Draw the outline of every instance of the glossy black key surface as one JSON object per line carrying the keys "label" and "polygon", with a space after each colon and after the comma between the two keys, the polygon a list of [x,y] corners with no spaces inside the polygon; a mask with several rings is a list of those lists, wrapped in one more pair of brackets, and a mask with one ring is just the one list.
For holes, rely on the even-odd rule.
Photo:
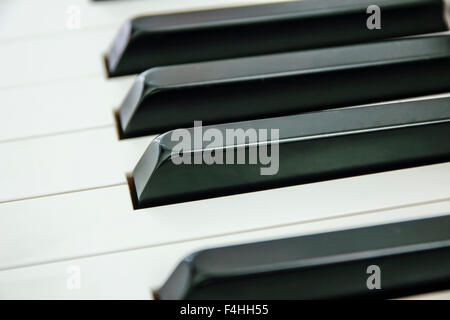
{"label": "glossy black key surface", "polygon": [[[140,208],[266,189],[349,176],[446,161],[450,161],[450,97],[409,102],[354,107],[281,117],[233,123],[200,128],[179,130],[168,132],[154,139],[134,169],[130,183],[135,208]],[[241,129],[241,140],[234,139],[235,129]],[[279,129],[277,140],[272,129]],[[179,144],[186,142],[182,151]],[[209,136],[214,131],[220,133]],[[249,158],[253,154],[257,159]]]}
{"label": "glossy black key surface", "polygon": [[165,67],[151,69],[139,76],[120,108],[118,115],[119,129],[122,138],[162,132],[162,131],[191,126],[194,120],[202,120],[204,125],[278,116],[351,105],[362,104],[450,91],[450,34],[440,36],[420,37],[289,53]]}
{"label": "glossy black key surface", "polygon": [[[155,293],[155,297],[161,299],[327,299],[376,297],[377,298],[392,298],[450,288],[450,215],[438,217],[304,236],[211,249],[196,252],[183,260],[162,287]],[[372,289],[376,282],[368,279],[374,272],[369,266],[379,267],[380,281],[380,289]],[[372,290],[367,286],[368,281]]]}
{"label": "glossy black key surface", "polygon": [[110,76],[117,76],[142,72],[151,67],[209,60],[213,60],[321,47],[365,41],[390,37],[443,31],[447,29],[443,13],[444,9],[443,0],[379,0],[375,1],[382,11],[381,29],[368,30],[366,23],[370,15],[366,12],[368,7],[374,4],[372,0],[307,0],[281,3],[170,14],[138,17],[124,24],[114,40],[106,56],[106,67]]}

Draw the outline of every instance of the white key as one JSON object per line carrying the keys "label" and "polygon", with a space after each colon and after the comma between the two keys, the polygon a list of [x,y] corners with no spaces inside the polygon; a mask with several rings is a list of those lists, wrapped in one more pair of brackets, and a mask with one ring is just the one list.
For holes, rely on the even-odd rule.
{"label": "white key", "polygon": [[[49,0],[41,2],[25,0],[0,1],[0,14],[5,13],[5,19],[0,19],[0,96],[4,122],[0,129],[0,142],[99,127],[113,124],[112,110],[120,105],[133,81],[134,76],[111,79],[105,79],[103,63],[103,56],[118,30],[118,25],[109,25],[109,20],[122,22],[133,16],[132,12],[144,14],[143,8],[148,8],[150,13],[180,11],[198,8],[206,8],[260,3],[269,1],[234,1],[200,0],[187,3],[183,1],[113,1],[102,3],[95,3],[88,1]],[[78,5],[83,11],[83,28],[75,32],[58,32],[49,37],[36,37],[37,33],[55,31],[65,28],[62,20],[65,6]],[[14,41],[1,41],[3,29],[7,37],[19,36],[21,32],[30,31],[33,37],[18,38]],[[2,24],[8,24],[8,28],[1,28]],[[102,28],[90,28],[104,24]]]}
{"label": "white key", "polygon": [[0,85],[0,94],[3,89],[22,85],[34,85],[44,83],[57,83],[62,80],[80,78],[85,79],[89,77],[101,76],[105,73],[104,69],[102,56],[114,35],[116,30],[110,29],[106,30],[100,29],[68,34],[64,34],[49,38],[34,38],[27,41],[23,41],[0,43]]}
{"label": "white key", "polygon": [[0,128],[0,143],[7,141],[39,136],[80,130],[106,126],[115,126],[113,110],[118,108],[134,81],[135,76],[115,78],[106,80],[103,76],[91,77],[92,78],[67,80],[54,83],[31,86],[21,86],[0,91],[2,102],[0,109],[4,112],[6,117]]}
{"label": "white key", "polygon": [[[283,227],[277,227],[249,232],[209,238],[161,246],[145,248],[96,256],[0,271],[0,298],[17,299],[152,299],[151,291],[160,287],[173,270],[178,262],[185,256],[197,250],[204,248],[308,234],[403,221],[433,216],[448,213],[449,203],[440,203],[411,206],[387,211],[369,213],[333,219],[295,224]],[[167,225],[165,230],[172,230],[171,226]],[[106,222],[105,229],[109,228]]]}
{"label": "white key", "polygon": [[0,144],[0,176],[0,202],[80,190],[124,183],[126,182],[125,174],[133,170],[136,163],[151,141],[153,137],[145,137],[118,141],[115,126],[105,128],[78,132],[33,139],[10,142]]}
{"label": "white key", "polygon": [[450,185],[450,163],[435,165],[329,181],[218,198],[143,209],[135,211],[132,207],[128,186],[125,185],[0,204],[0,248],[6,248],[0,256],[0,269],[81,257],[185,241],[221,235],[326,219],[333,217],[357,215],[379,211],[379,222],[383,221],[383,210],[417,204],[442,202],[448,213],[450,209],[449,195]]}

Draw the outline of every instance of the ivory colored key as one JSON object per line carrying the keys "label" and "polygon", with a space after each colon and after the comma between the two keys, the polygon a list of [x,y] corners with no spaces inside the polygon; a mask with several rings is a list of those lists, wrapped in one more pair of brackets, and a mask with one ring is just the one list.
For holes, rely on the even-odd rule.
{"label": "ivory colored key", "polygon": [[[284,225],[280,224],[267,228],[254,227],[254,231],[223,233],[216,236],[198,238],[198,233],[195,240],[174,242],[164,245],[150,245],[128,250],[118,250],[114,252],[89,256],[75,257],[66,251],[62,260],[24,267],[12,268],[0,271],[0,299],[152,299],[152,291],[161,287],[183,257],[193,252],[207,248],[283,238],[355,228],[439,216],[449,211],[450,201],[443,202],[404,206],[397,209],[365,212],[354,215],[350,214],[329,219],[319,219]],[[155,221],[149,221],[142,227],[142,220],[139,225],[140,231],[131,228],[126,230],[118,226],[114,231],[104,225],[110,225],[106,212],[103,220],[93,219],[99,226],[104,235],[111,237],[109,242],[93,230],[89,231],[104,244],[109,244],[117,239],[116,230],[124,241],[140,233],[147,236],[154,234],[149,228],[155,228],[155,232],[165,235],[167,231],[177,234],[175,226],[163,230]],[[22,243],[22,247],[38,255],[39,249],[60,249],[62,253],[67,246],[57,246],[63,240],[59,238],[56,240],[48,239],[48,246],[41,243],[33,243],[35,250],[20,241],[14,244]],[[81,270],[82,285],[78,290],[67,290],[68,270],[72,271]],[[304,207],[296,208],[290,213],[297,216],[303,212],[313,217],[317,212],[312,212]],[[184,225],[180,230],[188,230],[197,225],[196,220],[185,218],[189,226]],[[207,222],[217,219],[210,219],[212,208],[205,207],[203,222]],[[179,218],[191,214],[183,211],[178,217],[172,217],[171,221],[179,224]],[[73,239],[74,243],[87,239],[86,234],[81,234]],[[336,203],[332,200],[328,207],[332,210]],[[55,213],[54,217],[63,220],[62,214]],[[206,228],[203,223],[203,228],[199,227],[199,231],[204,232]],[[259,207],[270,213],[270,208]],[[317,206],[312,205],[312,211],[317,210]],[[401,198],[406,192],[398,192]],[[32,225],[30,221],[24,217],[24,221]],[[258,222],[262,219],[256,218],[252,222]],[[79,207],[79,212],[84,214],[83,210]],[[223,220],[231,218],[225,215]],[[369,195],[366,200],[372,201]],[[89,229],[89,225],[86,221],[86,228]],[[48,231],[54,232],[57,227]],[[327,201],[319,201],[321,205]],[[11,242],[14,249],[18,248]],[[215,225],[220,226],[220,220]],[[90,243],[95,245],[100,241]],[[285,211],[278,211],[281,215]],[[67,231],[60,233],[67,235]],[[67,213],[63,210],[58,213]],[[89,213],[95,214],[95,210]],[[26,238],[31,242],[32,238]],[[251,214],[252,210],[246,212]],[[391,189],[396,193],[395,188]]]}
{"label": "ivory colored key", "polygon": [[[448,29],[444,15],[445,5],[443,0],[378,0],[376,9],[370,6],[375,4],[370,0],[306,0],[273,4],[171,14],[138,17],[125,23],[117,34],[106,56],[106,66],[110,76],[117,76],[141,72],[151,67],[207,60],[212,60],[288,51],[358,42],[384,38],[443,31]],[[371,21],[368,12],[372,14],[380,9],[382,13],[381,25]]]}
{"label": "ivory colored key", "polygon": [[[135,247],[128,250],[117,250],[110,253],[96,254],[89,256],[74,256],[72,252],[67,252],[67,240],[46,238],[49,243],[33,242],[31,237],[26,238],[30,243],[25,245],[23,241],[11,242],[10,247],[24,249],[36,255],[44,251],[60,249],[64,259],[22,267],[12,268],[0,271],[0,299],[152,299],[152,291],[161,287],[183,257],[195,251],[222,246],[314,234],[433,217],[448,213],[450,201],[442,202],[403,206],[390,210],[379,210],[349,214],[339,217],[307,220],[300,223],[276,224],[271,227],[261,228],[253,224],[261,221],[256,212],[252,218],[254,231],[222,233],[215,236],[199,238],[197,231],[204,232],[209,228],[204,223],[216,221],[215,225],[220,226],[223,222],[209,218],[214,207],[205,205],[201,226],[188,216],[196,213],[177,210],[180,215],[167,220],[171,228],[162,228],[158,219],[144,223],[136,221],[135,227],[128,229],[122,228],[130,217],[124,213],[124,220],[117,224],[117,229],[111,229],[111,223],[106,212],[102,220],[96,216],[96,209],[88,213],[79,207],[79,213],[85,214],[86,222],[85,228],[100,241],[88,242],[89,235],[81,233],[77,236],[73,236],[73,244],[85,241],[86,249],[98,244],[109,245],[119,239],[127,241],[131,236],[135,237],[140,233],[148,237],[154,235],[156,239],[172,231],[172,236],[178,236],[177,227],[171,223],[183,225],[178,230],[189,231],[197,238],[189,241],[173,241],[165,245],[151,245]],[[327,201],[320,201],[316,206],[312,200],[310,210],[297,202],[297,207],[292,203],[293,210],[289,213],[294,217],[304,213],[312,217],[317,214],[318,206],[326,205]],[[81,271],[82,286],[77,290],[67,290],[68,271],[77,271]],[[259,217],[271,217],[270,202],[261,203],[258,209],[267,210],[268,215],[262,216],[258,210]],[[67,211],[63,210],[54,213],[53,218],[62,222]],[[401,197],[405,197],[405,190],[393,188],[379,193],[392,191]],[[49,232],[53,233],[58,230],[52,221],[48,221]],[[90,218],[99,228],[95,230],[90,229],[89,221],[89,214],[94,214]],[[329,210],[336,210],[335,206],[342,201],[329,202]],[[22,222],[31,225],[38,222],[31,221],[24,215]],[[70,234],[67,230],[59,230],[62,236]],[[10,226],[20,221],[16,215]],[[223,214],[223,221],[234,218]],[[145,216],[131,214],[135,220]],[[373,193],[365,198],[370,201],[374,198]],[[233,200],[233,208],[242,208]],[[239,223],[249,215],[240,215]],[[29,258],[24,251],[17,255]],[[251,215],[255,210],[242,211]],[[355,201],[360,201],[362,197],[354,196]],[[121,210],[112,206],[112,212]],[[74,201],[66,206],[77,205]],[[43,240],[46,232],[41,230]],[[287,211],[277,211],[282,215]],[[252,225],[250,217],[247,225]],[[394,185],[399,180],[393,179]],[[365,193],[360,191],[363,199]],[[375,193],[380,188],[374,188]],[[387,183],[388,188],[393,184]],[[147,218],[154,216],[150,213]],[[76,214],[74,209],[74,223]],[[104,232],[103,236],[97,232]],[[24,214],[18,210],[19,215]],[[234,214],[233,210],[227,212]],[[219,219],[222,215],[216,215]],[[102,236],[111,237],[107,239]]]}
{"label": "ivory colored key", "polygon": [[[0,248],[12,248],[0,254],[0,270],[19,268],[81,257],[91,257],[147,247],[165,246],[169,244],[189,242],[194,239],[204,239],[221,235],[233,235],[253,230],[266,230],[275,226],[289,226],[316,221],[320,231],[333,218],[347,217],[351,223],[365,221],[367,215],[372,216],[371,223],[377,224],[395,219],[405,220],[418,217],[450,213],[450,163],[445,163],[307,184],[217,198],[142,209],[138,212],[133,210],[128,185],[121,185],[10,202],[0,204]],[[328,227],[337,228],[336,222],[331,222]],[[396,216],[397,211],[405,212],[400,216]],[[74,170],[74,176],[80,173]]]}

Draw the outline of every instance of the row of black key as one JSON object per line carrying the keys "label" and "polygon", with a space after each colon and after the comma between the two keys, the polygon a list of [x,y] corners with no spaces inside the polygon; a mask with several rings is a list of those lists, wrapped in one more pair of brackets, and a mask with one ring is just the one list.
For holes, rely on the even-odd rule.
{"label": "row of black key", "polygon": [[[382,0],[377,2],[383,13],[382,29],[365,26],[371,1],[355,0],[324,1],[316,0],[135,18],[123,26],[105,58],[108,73],[111,77],[141,72],[116,115],[121,139],[171,130],[153,141],[137,165],[129,179],[135,209],[194,200],[447,161],[450,157],[450,98],[444,98],[344,108],[352,105],[447,92],[450,86],[450,35],[440,35],[395,39],[388,38],[447,30],[444,0]],[[387,297],[449,287],[449,240],[448,229],[450,221],[447,217],[209,250],[195,254],[183,261],[155,296],[160,299],[233,298],[329,298],[356,297],[374,294]],[[387,272],[383,290],[370,292],[365,286],[365,267],[370,264],[381,265]],[[209,132],[209,138],[180,148],[180,138],[197,136]],[[209,126],[186,129],[198,120]],[[229,130],[235,133],[231,140],[223,140]],[[337,286],[324,288],[324,282],[333,281]],[[264,154],[266,162],[262,165],[256,159]],[[406,277],[399,277],[398,267],[405,272]],[[406,276],[413,271],[416,277]]]}
{"label": "row of black key", "polygon": [[191,127],[195,120],[202,120],[205,125],[278,116],[338,107],[377,102],[450,91],[450,35],[440,35],[369,43],[272,55],[154,68],[140,74],[119,110],[118,118],[122,138],[157,133],[182,127]]}
{"label": "row of black key", "polygon": [[265,54],[339,45],[379,39],[425,33],[445,31],[447,27],[444,16],[445,6],[443,0],[377,0],[376,4],[382,11],[382,24],[380,29],[371,29],[367,27],[368,19],[367,9],[374,4],[372,0],[308,0],[271,4],[152,16],[138,17],[124,24],[113,43],[105,58],[109,76],[117,76],[142,72],[149,68],[160,66]]}

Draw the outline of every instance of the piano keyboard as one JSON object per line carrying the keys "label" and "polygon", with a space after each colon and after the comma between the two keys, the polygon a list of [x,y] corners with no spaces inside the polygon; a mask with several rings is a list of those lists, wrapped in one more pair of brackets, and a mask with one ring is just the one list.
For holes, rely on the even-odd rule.
{"label": "piano keyboard", "polygon": [[[205,250],[187,257],[177,268],[162,288],[154,294],[160,299],[265,299],[275,293],[278,299],[304,299],[362,297],[370,295],[380,297],[398,294],[403,291],[414,291],[423,284],[444,288],[448,286],[448,269],[450,265],[448,233],[450,216],[404,222],[364,228],[283,239]],[[385,271],[382,291],[368,291],[362,271],[368,266],[376,266]]]}
{"label": "piano keyboard", "polygon": [[[365,29],[367,0],[341,0],[331,9],[327,0],[307,0],[292,3],[270,0],[195,0],[191,1],[163,0],[104,1],[76,0],[3,0],[0,4],[0,94],[5,120],[0,130],[0,299],[123,299],[190,298],[179,294],[181,284],[175,284],[175,292],[167,289],[179,263],[196,251],[210,250],[220,260],[225,249],[214,248],[287,238],[303,239],[333,232],[350,236],[353,229],[417,224],[432,233],[424,221],[447,221],[450,209],[449,76],[449,36],[443,0],[400,0],[378,1],[382,9],[386,3],[385,31]],[[161,133],[194,125],[193,120],[204,120],[205,128],[280,128],[280,176],[256,176],[254,167],[243,165],[191,165],[154,167],[162,179],[156,180],[150,164],[158,154],[153,146],[161,147]],[[306,14],[310,26],[341,22],[350,17],[345,35],[332,27],[317,30],[318,38],[311,42],[296,42],[289,33],[289,43],[270,40],[284,28],[285,19],[303,20]],[[139,15],[144,34],[148,30],[150,42],[127,46],[135,51],[113,58],[123,69],[114,74],[110,57],[125,22]],[[170,42],[158,42],[159,67],[146,71],[153,61],[147,61],[148,44],[153,40],[152,15],[160,15],[156,29],[175,39],[191,31],[193,47],[186,51]],[[450,299],[450,292],[429,293],[426,289],[446,290],[445,280],[419,290],[402,291],[402,295],[421,294],[410,298]],[[410,237],[416,245],[449,244],[450,232],[441,231],[442,238]],[[221,42],[215,33],[229,41],[229,51],[197,51]],[[163,82],[155,95],[134,90],[141,85],[155,85],[155,79]],[[363,33],[352,33],[357,13],[361,12]],[[403,13],[405,20],[424,21],[406,26],[392,21]],[[408,239],[394,236],[384,249],[404,242]],[[260,31],[268,23],[265,42],[253,28]],[[204,299],[222,292],[220,286]],[[205,145],[190,152],[205,153]],[[275,19],[263,10],[276,10]],[[209,9],[198,15],[184,12]],[[251,148],[252,141],[239,146],[244,149]],[[356,236],[364,247],[365,236]],[[341,286],[337,292],[349,292]],[[343,244],[342,250],[353,250]]]}

